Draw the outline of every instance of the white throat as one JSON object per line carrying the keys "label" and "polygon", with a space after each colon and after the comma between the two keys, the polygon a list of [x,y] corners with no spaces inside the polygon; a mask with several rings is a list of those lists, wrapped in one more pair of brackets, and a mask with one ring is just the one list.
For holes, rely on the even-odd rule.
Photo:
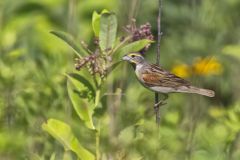
{"label": "white throat", "polygon": [[137,76],[139,76],[141,69],[143,66],[143,64],[139,63],[141,64],[136,65],[135,74],[136,72]]}

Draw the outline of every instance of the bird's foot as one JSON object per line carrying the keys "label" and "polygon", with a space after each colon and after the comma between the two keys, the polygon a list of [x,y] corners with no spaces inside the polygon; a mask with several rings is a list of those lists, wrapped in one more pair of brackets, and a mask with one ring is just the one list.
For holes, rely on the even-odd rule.
{"label": "bird's foot", "polygon": [[158,102],[159,103],[154,104],[154,108],[159,108],[159,107],[167,104],[166,100],[168,99],[168,94],[161,94],[164,96],[163,99]]}
{"label": "bird's foot", "polygon": [[160,106],[166,105],[168,103],[164,100],[160,100],[158,103],[154,104],[154,108],[156,108]]}

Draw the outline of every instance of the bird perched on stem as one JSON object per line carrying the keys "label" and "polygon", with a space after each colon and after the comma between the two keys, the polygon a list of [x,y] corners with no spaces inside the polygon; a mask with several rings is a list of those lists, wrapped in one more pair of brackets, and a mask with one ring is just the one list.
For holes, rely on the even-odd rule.
{"label": "bird perched on stem", "polygon": [[[140,82],[147,88],[155,92],[166,94],[176,92],[185,93],[189,93],[198,94],[210,97],[214,97],[215,93],[211,90],[200,88],[193,86],[187,81],[163,69],[159,66],[155,64],[149,64],[140,53],[130,53],[126,55],[122,58],[122,59],[129,62],[133,67],[135,71],[137,77]],[[154,104],[157,105],[159,104]]]}

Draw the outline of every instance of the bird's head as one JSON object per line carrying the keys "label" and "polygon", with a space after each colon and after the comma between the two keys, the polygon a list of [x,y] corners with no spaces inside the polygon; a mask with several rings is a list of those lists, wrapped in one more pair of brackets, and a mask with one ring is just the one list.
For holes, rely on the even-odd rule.
{"label": "bird's head", "polygon": [[137,53],[128,53],[130,54],[126,54],[125,57],[124,55],[122,59],[129,62],[130,63],[136,65],[140,64],[144,62],[144,58],[141,54]]}

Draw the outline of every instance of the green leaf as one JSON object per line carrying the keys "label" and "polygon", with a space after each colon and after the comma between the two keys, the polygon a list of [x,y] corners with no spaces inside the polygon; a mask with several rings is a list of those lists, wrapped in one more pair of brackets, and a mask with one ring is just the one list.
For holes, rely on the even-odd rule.
{"label": "green leaf", "polygon": [[94,10],[92,17],[92,27],[96,37],[100,36],[99,35],[100,25],[100,20],[101,14],[99,14],[95,11]]}
{"label": "green leaf", "polygon": [[115,14],[111,13],[104,13],[101,15],[100,22],[100,26],[99,39],[99,43],[101,50],[105,53],[113,48],[114,43],[116,38],[117,26],[117,19]]}
{"label": "green leaf", "polygon": [[93,12],[92,19],[92,24],[93,30],[95,34],[96,37],[99,37],[100,25],[100,21],[101,15],[105,13],[109,13],[109,11],[105,9],[103,10],[102,10],[101,14],[99,14],[95,11]]}
{"label": "green leaf", "polygon": [[70,79],[72,78],[76,80],[82,84],[78,84],[78,86],[76,86],[80,89],[85,88],[87,88],[92,96],[96,96],[94,95],[95,91],[95,90],[93,86],[90,82],[91,81],[89,81],[81,75],[80,75],[76,73],[71,73],[67,75],[69,79],[70,77]]}
{"label": "green leaf", "polygon": [[80,75],[76,74],[69,74],[68,77],[68,84],[67,82],[68,93],[74,108],[81,120],[83,120],[86,126],[91,129],[95,129],[94,125],[93,124],[92,117],[94,109],[94,103],[95,91],[90,82]]}
{"label": "green leaf", "polygon": [[135,52],[137,52],[144,48],[145,46],[151,43],[152,43],[154,42],[148,39],[141,39],[143,40],[136,41],[129,44],[124,47],[120,50],[119,56],[123,56],[128,53]]}
{"label": "green leaf", "polygon": [[43,130],[47,132],[63,145],[65,150],[67,151],[70,150],[77,154],[78,157],[82,160],[94,160],[95,158],[95,156],[89,151],[82,146],[72,132],[72,131],[69,125],[61,121],[54,119],[50,119],[46,122],[48,123],[43,123],[42,126]]}
{"label": "green leaf", "polygon": [[66,33],[57,31],[51,31],[50,33],[56,36],[62,40],[70,46],[74,51],[74,54],[75,52],[77,56],[80,57],[88,55],[87,51],[86,51],[74,41],[73,37]]}

